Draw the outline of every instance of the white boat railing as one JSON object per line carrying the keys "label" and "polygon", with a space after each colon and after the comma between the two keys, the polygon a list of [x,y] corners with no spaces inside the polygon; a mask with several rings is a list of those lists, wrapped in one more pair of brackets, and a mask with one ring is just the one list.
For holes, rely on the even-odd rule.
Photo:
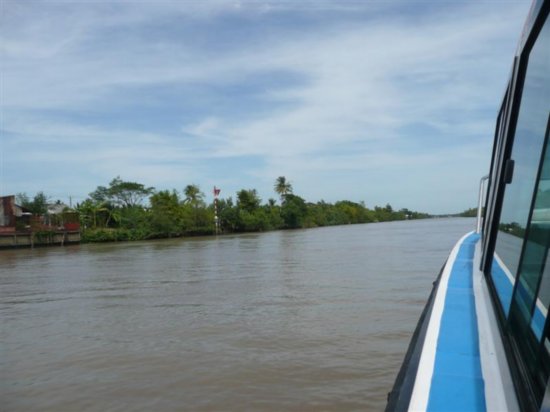
{"label": "white boat railing", "polygon": [[478,201],[477,214],[476,233],[481,233],[482,221],[482,215],[483,207],[484,195],[486,191],[486,183],[489,179],[489,175],[484,175],[480,180],[479,196]]}

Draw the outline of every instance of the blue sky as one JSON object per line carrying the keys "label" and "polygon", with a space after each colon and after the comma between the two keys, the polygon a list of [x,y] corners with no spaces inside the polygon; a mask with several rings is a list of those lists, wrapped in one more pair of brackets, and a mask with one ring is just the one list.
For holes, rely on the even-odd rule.
{"label": "blue sky", "polygon": [[264,201],[276,196],[272,189],[275,179],[283,174],[293,184],[295,193],[311,201],[362,200],[369,206],[386,204],[434,213],[458,212],[476,204],[478,179],[488,172],[495,119],[505,87],[521,29],[530,6],[530,1],[361,1],[357,0],[275,1],[81,1],[2,1],[0,8],[0,195],[43,190],[54,199],[81,201],[99,185],[105,185],[116,176],[160,189],[180,189],[194,182],[211,198],[212,186],[222,187],[222,197],[234,196],[240,188],[256,188]]}

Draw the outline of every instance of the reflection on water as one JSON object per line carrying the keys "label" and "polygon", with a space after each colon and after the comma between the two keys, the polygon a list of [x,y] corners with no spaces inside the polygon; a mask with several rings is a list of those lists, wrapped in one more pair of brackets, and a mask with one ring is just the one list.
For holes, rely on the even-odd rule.
{"label": "reflection on water", "polygon": [[382,409],[436,275],[454,243],[475,225],[472,219],[443,219],[386,223],[196,239],[94,245],[28,250],[0,251],[1,374],[0,395],[4,411],[113,410],[292,410],[296,411]]}

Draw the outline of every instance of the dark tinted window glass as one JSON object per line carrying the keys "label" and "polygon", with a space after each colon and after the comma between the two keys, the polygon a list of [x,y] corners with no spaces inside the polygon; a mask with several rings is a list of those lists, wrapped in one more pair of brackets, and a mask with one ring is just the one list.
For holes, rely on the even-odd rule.
{"label": "dark tinted window glass", "polygon": [[[550,242],[550,146],[548,142],[548,124],[550,112],[550,24],[546,21],[533,48],[530,52],[512,156],[517,156],[518,168],[514,181],[505,195],[506,209],[503,213],[501,223],[505,224],[518,223],[507,233],[498,233],[502,245],[507,236],[514,236],[519,239],[525,238],[516,284],[508,314],[508,329],[516,358],[521,365],[535,400],[539,405],[543,398],[550,368],[550,358],[547,352],[548,345],[546,324],[548,301],[548,285],[550,269],[547,265]],[[531,191],[531,202],[528,200],[526,187]],[[522,219],[529,219],[524,226]],[[524,210],[527,205],[527,218]],[[535,151],[539,151],[538,160]]]}
{"label": "dark tinted window glass", "polygon": [[547,309],[550,302],[550,269],[548,265],[548,249],[550,245],[550,147],[547,142],[540,178],[537,189],[533,211],[527,234],[524,256],[522,262],[519,279],[521,288],[516,299],[519,307],[526,319],[531,319],[531,327],[538,340],[541,338],[547,313]]}

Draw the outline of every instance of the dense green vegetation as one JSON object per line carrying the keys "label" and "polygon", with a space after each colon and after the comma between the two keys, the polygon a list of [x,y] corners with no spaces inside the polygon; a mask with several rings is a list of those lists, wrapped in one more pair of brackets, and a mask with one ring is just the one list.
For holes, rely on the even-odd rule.
{"label": "dense green vegetation", "polygon": [[524,238],[525,236],[526,229],[522,227],[519,223],[515,222],[510,222],[512,223],[500,223],[499,226],[499,230],[502,231],[506,232],[512,235],[517,237]]}
{"label": "dense green vegetation", "polygon": [[[214,217],[214,203],[207,204],[203,193],[197,185],[192,184],[185,187],[182,192],[163,190],[159,191],[135,182],[126,182],[117,177],[110,182],[108,186],[100,186],[75,208],[80,214],[83,241],[93,242],[133,240],[211,234],[215,232]],[[388,204],[382,207],[367,208],[364,203],[357,203],[345,200],[333,204],[324,202],[311,203],[293,193],[292,185],[282,176],[275,181],[274,190],[280,197],[279,203],[273,197],[264,204],[255,189],[243,189],[237,192],[235,198],[218,199],[217,206],[221,233],[250,232],[284,229],[307,228],[324,226],[425,218],[430,215],[405,209],[396,211]]]}
{"label": "dense green vegetation", "polygon": [[463,217],[477,217],[477,207],[473,207],[475,208],[470,208],[458,214],[458,216]]}

